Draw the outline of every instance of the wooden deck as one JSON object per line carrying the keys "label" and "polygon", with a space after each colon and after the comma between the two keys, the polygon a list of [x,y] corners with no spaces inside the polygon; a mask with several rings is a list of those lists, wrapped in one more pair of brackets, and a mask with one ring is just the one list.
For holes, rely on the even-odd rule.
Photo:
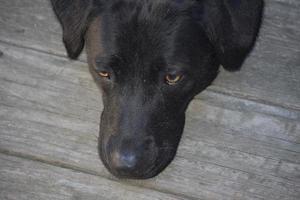
{"label": "wooden deck", "polygon": [[182,199],[225,200],[262,200],[300,200],[300,0],[267,0],[263,25],[257,45],[240,72],[230,73],[223,71],[211,87],[193,100],[188,110],[184,135],[174,162],[158,177],[145,181],[120,181],[110,175],[99,160],[96,148],[100,113],[102,108],[100,94],[88,71],[84,54],[79,61],[68,61],[61,40],[61,28],[54,16],[47,0],[0,0],[0,200],[21,200],[68,199],[77,200],[104,199],[122,200],[153,199],[172,200]]}

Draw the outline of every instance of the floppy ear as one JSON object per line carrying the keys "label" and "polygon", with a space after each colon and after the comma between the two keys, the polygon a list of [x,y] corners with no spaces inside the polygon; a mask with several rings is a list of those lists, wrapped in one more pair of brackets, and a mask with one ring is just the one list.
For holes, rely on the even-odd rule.
{"label": "floppy ear", "polygon": [[200,0],[197,2],[201,4],[201,22],[215,50],[220,63],[224,68],[230,71],[234,71],[239,69],[253,46],[256,39],[261,22],[264,3],[263,0]]}
{"label": "floppy ear", "polygon": [[51,0],[52,5],[56,15],[62,26],[63,32],[63,41],[65,45],[68,55],[72,59],[76,59],[81,52],[84,46],[84,35],[86,31],[89,17],[93,8],[93,0]]}

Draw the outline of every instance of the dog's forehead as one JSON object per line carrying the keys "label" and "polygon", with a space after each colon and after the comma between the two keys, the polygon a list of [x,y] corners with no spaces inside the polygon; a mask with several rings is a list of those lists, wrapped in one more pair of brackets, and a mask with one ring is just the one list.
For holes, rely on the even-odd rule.
{"label": "dog's forehead", "polygon": [[129,6],[132,10],[135,6],[139,6],[141,5],[146,8],[154,8],[157,6],[164,5],[162,4],[167,5],[174,6],[178,8],[183,8],[195,2],[195,0],[112,0],[106,2],[106,7],[108,8],[112,8],[115,10],[119,8],[121,9],[125,8]]}
{"label": "dog's forehead", "polygon": [[[124,60],[128,62],[135,62],[141,64],[140,62],[149,63],[151,59],[156,61],[162,57],[171,57],[171,55],[175,50],[176,39],[178,38],[179,33],[182,29],[181,26],[185,24],[184,22],[188,17],[182,9],[188,6],[179,6],[182,8],[178,10],[178,5],[183,4],[184,0],[180,1],[160,0],[149,1],[145,0],[135,1],[130,1],[117,1],[111,4],[111,9],[107,14],[104,21],[106,28],[103,29],[106,42],[110,48],[109,51],[114,51],[109,54],[116,54]],[[185,29],[186,33],[189,30]]]}

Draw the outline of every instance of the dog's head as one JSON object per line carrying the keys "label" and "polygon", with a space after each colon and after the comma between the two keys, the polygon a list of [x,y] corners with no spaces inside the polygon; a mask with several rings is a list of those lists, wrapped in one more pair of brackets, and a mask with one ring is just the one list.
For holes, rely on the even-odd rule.
{"label": "dog's head", "polygon": [[54,9],[63,27],[63,39],[69,56],[74,59],[78,57],[85,43],[87,51],[89,66],[97,81],[102,89],[104,109],[102,115],[99,142],[99,150],[101,159],[110,172],[119,177],[134,178],[150,178],[162,171],[174,158],[184,127],[185,111],[192,98],[211,84],[217,75],[219,66],[222,65],[225,69],[233,71],[239,69],[254,43],[259,27],[263,4],[262,0],[112,0],[108,1],[94,0],[52,0]]}

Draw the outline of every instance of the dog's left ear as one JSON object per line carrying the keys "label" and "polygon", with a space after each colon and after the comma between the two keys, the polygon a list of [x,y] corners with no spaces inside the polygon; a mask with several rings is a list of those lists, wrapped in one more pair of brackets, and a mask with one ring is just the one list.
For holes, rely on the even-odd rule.
{"label": "dog's left ear", "polygon": [[224,68],[230,71],[234,71],[239,69],[253,46],[256,39],[261,22],[262,15],[264,4],[263,0],[198,0],[198,7],[194,12],[194,16],[197,16],[199,21],[203,27],[215,50],[220,63]]}
{"label": "dog's left ear", "polygon": [[68,55],[72,59],[76,59],[81,52],[84,46],[84,35],[86,31],[88,24],[89,18],[95,6],[100,6],[98,5],[94,5],[94,0],[51,0],[52,5],[56,15],[62,26],[63,32],[63,41],[65,45]]}

